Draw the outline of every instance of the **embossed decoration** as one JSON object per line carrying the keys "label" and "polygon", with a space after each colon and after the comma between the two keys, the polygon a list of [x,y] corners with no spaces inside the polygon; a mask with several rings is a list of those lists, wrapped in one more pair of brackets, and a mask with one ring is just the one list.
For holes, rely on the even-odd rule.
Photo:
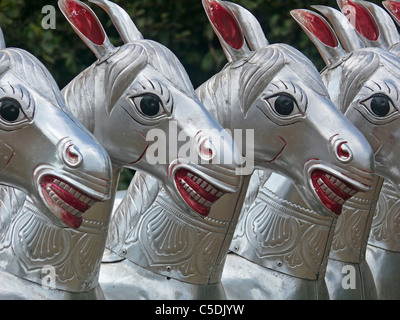
{"label": "embossed decoration", "polygon": [[[245,9],[231,2],[204,1],[203,5],[212,25],[221,11],[211,9],[220,5],[224,7],[223,18],[228,12],[236,20],[248,45],[238,50],[225,39],[225,30],[214,29],[219,37],[229,62],[224,69],[197,89],[197,94],[206,107],[223,126],[230,129],[255,130],[254,141],[254,167],[264,170],[276,170],[291,178],[312,207],[327,215],[322,232],[307,235],[304,247],[291,246],[297,241],[296,233],[306,225],[302,222],[288,222],[294,226],[278,239],[274,237],[278,231],[269,229],[266,221],[274,216],[263,215],[253,224],[249,224],[245,227],[265,233],[276,241],[275,247],[288,245],[288,252],[282,264],[296,268],[306,265],[310,278],[320,277],[324,270],[316,263],[326,252],[320,253],[322,240],[330,236],[329,229],[332,225],[332,217],[340,213],[341,205],[338,199],[320,196],[314,189],[322,188],[332,176],[352,187],[344,192],[349,195],[359,190],[369,190],[372,176],[372,152],[366,141],[335,107],[329,99],[321,78],[314,65],[303,55],[292,47],[282,44],[269,45],[264,34],[259,38],[261,28],[256,19]],[[196,290],[222,285],[221,280],[225,259],[229,259],[228,249],[237,223],[246,187],[234,195],[223,195],[213,206],[208,217],[195,216],[175,206],[162,189],[153,187],[156,182],[149,175],[145,176],[141,173],[134,178],[111,222],[107,246],[110,250],[105,257],[100,280],[106,295],[119,296],[112,284],[116,281],[115,270],[123,270],[127,274],[140,274],[144,277],[135,282],[127,280],[130,288],[142,285],[142,294],[147,297],[155,295],[149,281],[155,278],[167,279],[177,294],[183,294],[182,283]],[[266,247],[262,235],[257,240],[259,256],[264,255]],[[322,184],[312,180],[313,172],[317,172]],[[304,253],[307,249],[313,253],[304,263]],[[189,296],[193,299],[209,297],[194,293]],[[337,202],[337,209],[331,211],[330,202]],[[278,224],[281,229],[287,227],[283,218]],[[171,297],[171,292],[166,292],[162,296],[158,290],[158,296]],[[248,231],[242,226],[238,226],[243,233]],[[137,297],[137,293],[131,292],[129,297]],[[201,185],[203,181],[196,178],[195,182]],[[340,188],[336,186],[332,188],[339,193]],[[245,247],[239,251],[247,251]],[[252,290],[242,290],[247,293]]]}

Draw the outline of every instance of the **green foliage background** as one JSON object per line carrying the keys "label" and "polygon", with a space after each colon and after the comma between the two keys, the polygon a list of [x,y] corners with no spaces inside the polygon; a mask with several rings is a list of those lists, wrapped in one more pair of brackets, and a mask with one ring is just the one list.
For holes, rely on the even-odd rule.
{"label": "green foliage background", "polygon": [[[218,41],[209,24],[200,0],[113,0],[126,9],[145,38],[155,40],[169,47],[178,57],[186,68],[195,88],[219,71],[227,62]],[[8,46],[26,49],[40,59],[52,73],[61,88],[71,80],[79,73],[95,61],[95,57],[74,32],[58,8],[56,0],[0,0],[0,25],[3,31]],[[337,8],[336,0],[250,0],[231,0],[249,9],[259,20],[270,43],[278,43],[282,42],[293,46],[301,51],[311,59],[320,70],[323,66],[323,62],[316,49],[301,29],[290,15],[290,10],[301,8],[311,9],[312,4],[327,5]],[[86,1],[97,14],[113,44],[118,45],[122,44],[116,31],[106,13],[96,6]],[[44,30],[41,25],[42,21],[46,14],[41,12],[44,5],[52,5],[56,7],[57,15],[56,30]],[[127,188],[133,172],[125,170],[121,178],[120,188]],[[379,1],[371,1],[379,5]]]}

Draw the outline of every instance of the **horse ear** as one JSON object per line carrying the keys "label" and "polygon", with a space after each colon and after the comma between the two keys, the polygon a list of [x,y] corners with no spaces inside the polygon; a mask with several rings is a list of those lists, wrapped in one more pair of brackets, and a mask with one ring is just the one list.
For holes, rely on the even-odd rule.
{"label": "horse ear", "polygon": [[297,9],[290,12],[292,16],[305,32],[310,39],[316,46],[322,57],[328,67],[334,64],[342,58],[346,54],[341,45],[333,29],[323,17],[316,13],[305,9]]}
{"label": "horse ear", "polygon": [[224,4],[225,3],[229,9],[230,9],[237,19],[241,27],[247,41],[251,49],[251,50],[255,51],[269,45],[268,39],[266,37],[259,22],[253,14],[246,9],[241,6],[231,2],[225,0]]}
{"label": "horse ear", "polygon": [[334,30],[342,45],[347,52],[351,52],[358,49],[364,48],[365,46],[358,36],[358,34],[354,28],[344,15],[339,11],[333,8],[327,6],[317,5],[313,5],[312,7],[324,15],[328,19],[332,26]]}
{"label": "horse ear", "polygon": [[391,17],[384,9],[377,5],[373,3],[366,1],[359,1],[359,3],[366,7],[371,13],[379,29],[383,41],[388,48],[397,43],[400,42],[400,37],[396,26]]}
{"label": "horse ear", "polygon": [[107,12],[121,37],[124,43],[129,43],[134,41],[143,39],[144,38],[126,11],[116,4],[110,1],[104,0],[88,0],[91,2],[99,6]]}
{"label": "horse ear", "polygon": [[0,30],[0,49],[5,49],[6,47],[6,45],[3,33],[1,27]]}
{"label": "horse ear", "polygon": [[219,0],[202,0],[203,5],[210,22],[222,45],[229,61],[236,61],[240,59],[249,52],[242,30],[237,20],[234,15],[226,4]]}
{"label": "horse ear", "polygon": [[380,31],[376,22],[372,14],[361,1],[343,0],[337,0],[338,4],[342,12],[353,26],[357,32],[362,42],[368,47],[381,47],[385,45],[381,36],[380,35]]}
{"label": "horse ear", "polygon": [[59,0],[58,3],[60,9],[77,34],[78,34],[88,47],[93,51],[97,58],[101,59],[108,55],[116,49],[113,46],[110,42],[98,18],[89,6],[78,0]]}
{"label": "horse ear", "polygon": [[395,22],[396,22],[396,24],[400,26],[400,2],[396,1],[389,0],[387,1],[383,1],[382,3],[383,5],[390,14]]}

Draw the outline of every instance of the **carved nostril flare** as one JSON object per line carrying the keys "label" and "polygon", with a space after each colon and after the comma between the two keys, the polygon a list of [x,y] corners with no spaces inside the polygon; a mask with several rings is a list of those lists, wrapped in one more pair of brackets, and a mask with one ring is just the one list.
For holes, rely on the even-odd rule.
{"label": "carved nostril flare", "polygon": [[74,168],[80,166],[83,160],[83,157],[79,150],[76,146],[72,144],[73,145],[69,145],[65,150],[63,154],[63,158],[66,164],[69,166]]}
{"label": "carved nostril flare", "polygon": [[211,160],[214,156],[216,152],[215,153],[214,147],[211,141],[211,139],[207,138],[203,140],[200,142],[199,151],[200,156],[204,159],[207,160]]}
{"label": "carved nostril flare", "polygon": [[347,142],[343,142],[339,144],[336,149],[336,153],[340,161],[341,160],[343,162],[348,162],[352,160],[352,153],[350,148],[348,147]]}

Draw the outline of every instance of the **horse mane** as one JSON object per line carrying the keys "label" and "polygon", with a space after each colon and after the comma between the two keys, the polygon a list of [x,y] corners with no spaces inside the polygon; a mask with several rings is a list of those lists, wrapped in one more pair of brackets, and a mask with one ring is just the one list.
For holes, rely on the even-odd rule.
{"label": "horse mane", "polygon": [[[343,94],[341,95],[340,106],[340,110],[344,113],[354,99],[356,94],[358,94],[360,89],[372,76],[378,69],[378,68],[382,66],[392,75],[398,79],[400,79],[400,65],[397,56],[393,53],[377,48],[366,48],[355,51],[347,57],[342,66],[342,82]],[[360,66],[362,66],[362,72],[360,72]]]}
{"label": "horse mane", "polygon": [[39,94],[54,105],[58,107],[64,108],[65,104],[58,86],[54,79],[47,69],[38,59],[28,52],[24,50],[16,48],[8,48],[0,50],[0,78],[5,72],[10,71],[24,83],[31,89],[35,90]]}
{"label": "horse mane", "polygon": [[[118,100],[129,87],[140,72],[148,65],[158,71],[161,75],[178,89],[191,97],[195,97],[194,89],[188,76],[182,65],[173,53],[164,46],[153,41],[149,40],[139,40],[124,45],[116,50],[112,56],[105,60],[96,62],[75,78],[62,90],[65,100],[68,101],[68,108],[89,131],[93,132],[95,119],[93,114],[97,95],[107,98],[105,107],[108,113],[111,113]],[[94,92],[100,88],[101,92]]]}
{"label": "horse mane", "polygon": [[[222,123],[226,124],[228,120],[220,118],[231,113],[225,109],[237,103],[245,116],[255,100],[256,100],[283,67],[288,66],[292,71],[303,79],[305,84],[309,86],[322,96],[328,96],[327,90],[323,84],[320,74],[312,62],[300,52],[290,46],[283,44],[272,44],[253,52],[236,62],[230,63],[219,73],[206,82],[196,90],[201,101],[214,116],[218,120]],[[233,82],[236,76],[239,81],[238,85]]]}

